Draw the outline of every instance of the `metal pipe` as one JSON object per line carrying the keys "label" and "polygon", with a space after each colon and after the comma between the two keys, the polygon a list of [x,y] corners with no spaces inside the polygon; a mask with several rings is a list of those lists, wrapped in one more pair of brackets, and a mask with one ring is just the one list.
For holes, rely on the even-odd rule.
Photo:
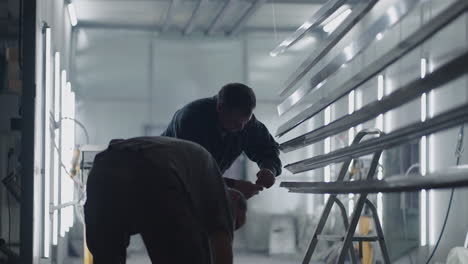
{"label": "metal pipe", "polygon": [[421,137],[468,122],[468,104],[462,105],[423,122],[414,123],[383,136],[365,141],[359,144],[337,150],[327,154],[318,156],[290,164],[289,164],[284,167],[293,173],[297,173],[320,168],[332,163],[336,163],[366,155],[371,154],[379,150],[390,148],[419,139]]}
{"label": "metal pipe", "polygon": [[459,77],[468,72],[468,65],[466,62],[468,59],[468,51],[461,55],[441,67],[434,72],[423,79],[416,79],[389,95],[384,97],[380,100],[369,104],[349,115],[347,115],[327,125],[321,127],[284,143],[280,145],[281,151],[287,152],[301,148],[314,143],[362,123],[368,121],[377,116],[397,107],[409,102],[422,94],[437,88]]}
{"label": "metal pipe", "polygon": [[311,106],[294,117],[279,127],[276,135],[281,136],[285,134],[312,117],[351,91],[357,88],[375,76],[380,72],[423,42],[436,33],[445,26],[467,11],[468,7],[468,2],[464,0],[459,0],[453,4],[438,15],[429,21],[419,29],[402,41],[396,46],[357,74],[345,82],[344,85],[330,91],[325,97],[320,99]]}

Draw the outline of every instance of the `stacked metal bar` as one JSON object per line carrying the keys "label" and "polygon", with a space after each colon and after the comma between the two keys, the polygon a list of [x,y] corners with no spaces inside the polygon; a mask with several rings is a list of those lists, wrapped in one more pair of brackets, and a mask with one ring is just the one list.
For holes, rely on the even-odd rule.
{"label": "stacked metal bar", "polygon": [[[368,47],[378,33],[384,32],[395,25],[417,6],[420,0],[400,0],[393,1],[389,8],[379,17],[373,20],[365,31],[331,59],[329,63],[319,70],[314,69],[317,64],[340,39],[355,26],[366,13],[372,10],[375,3],[371,1],[362,1],[358,12],[354,14],[354,18],[344,23],[336,29],[344,35],[338,34],[316,53],[305,61],[293,75],[287,83],[282,95],[286,94],[300,82],[303,77],[313,70],[317,73],[312,76],[307,85],[303,85],[290,94],[277,108],[280,115],[286,112],[299,103],[308,94],[315,89],[323,89],[322,84],[339,71],[340,67],[353,59]],[[465,50],[456,57],[443,65],[424,78],[417,78],[376,102],[366,105],[359,110],[338,119],[331,123],[280,144],[282,152],[290,152],[320,141],[370,120],[382,114],[405,104],[432,90],[436,89],[468,73],[468,50]],[[350,78],[341,87],[326,87],[330,89],[322,92],[324,96],[319,100],[315,100],[312,105],[279,127],[277,134],[280,138],[299,125],[313,117],[329,106],[377,75],[386,68],[413,50],[468,10],[468,0],[459,0],[428,21],[418,30],[408,36],[392,49],[381,56],[361,71]],[[406,143],[424,136],[468,122],[468,103],[459,107],[449,110],[423,122],[417,122],[394,131],[392,133],[322,155],[288,164],[284,167],[293,173],[298,173],[315,169],[352,158],[356,158]],[[313,192],[318,193],[317,188],[325,188],[325,185],[316,185],[310,189],[310,183],[302,183],[298,182],[290,183],[284,182],[281,186],[300,192]],[[453,186],[461,182],[467,182],[465,173],[452,181],[442,186]],[[423,185],[429,181],[412,183]],[[334,186],[335,190],[346,186]],[[430,188],[438,186],[428,184]],[[379,186],[386,184],[378,182]],[[298,188],[303,184],[304,189]]]}

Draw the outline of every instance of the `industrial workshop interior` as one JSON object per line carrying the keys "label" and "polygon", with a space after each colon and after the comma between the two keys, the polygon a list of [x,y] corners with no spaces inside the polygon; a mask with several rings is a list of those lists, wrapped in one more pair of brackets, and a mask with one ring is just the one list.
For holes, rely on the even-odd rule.
{"label": "industrial workshop interior", "polygon": [[[334,263],[367,264],[468,263],[468,152],[468,128],[463,129],[468,120],[468,0],[18,0],[0,0],[0,264],[87,264],[116,263],[141,264],[158,263],[158,252],[151,256],[147,241],[154,240],[175,252],[172,257],[189,256],[177,243],[185,241],[183,234],[176,235],[171,244],[158,234],[172,232],[182,233],[186,225],[202,239],[190,251],[208,255],[204,262],[193,259],[192,264]],[[208,178],[219,183],[199,187],[180,184],[183,175],[155,169],[145,174],[123,162],[108,163],[109,177],[100,179],[101,196],[91,192],[91,178],[100,176],[96,156],[127,151],[136,161],[161,164],[175,171],[192,171],[190,164],[213,164],[209,173],[191,173],[192,181]],[[228,113],[225,87],[241,87],[254,92],[254,104],[241,128],[237,131],[226,129],[224,115]],[[129,177],[162,180],[174,175],[178,188],[155,184],[154,191],[127,197],[109,196],[125,170]],[[150,225],[157,232],[148,240],[138,232],[131,233],[123,250],[112,251],[113,235],[131,231],[111,228],[148,214],[155,214],[160,221]],[[210,149],[196,140],[198,131],[214,149],[230,151],[231,145],[218,143],[203,132],[210,127],[221,138],[256,136],[247,149],[240,146],[231,164],[220,163]],[[169,136],[168,130],[183,128],[185,123],[173,123],[180,111],[210,101],[210,114],[187,120],[195,127]],[[168,142],[174,152],[161,153],[152,162],[144,148],[125,147],[134,138],[139,142]],[[219,203],[223,215],[206,210],[206,223],[198,224],[197,200]],[[181,193],[189,198],[178,204],[169,199],[160,203],[138,202],[136,196],[161,197],[167,193]],[[270,161],[259,161],[259,153],[266,153],[265,138],[269,139],[272,154],[280,166],[273,169]],[[189,155],[191,162],[178,164],[177,147],[184,153],[192,148],[210,155]],[[180,219],[165,212],[189,207],[195,218]],[[251,197],[227,179],[259,188]],[[238,229],[239,213],[235,207],[246,200],[245,224]],[[91,201],[105,205],[94,213],[99,216],[112,212],[104,218],[91,218]],[[229,235],[228,241],[218,245],[211,231]],[[223,259],[220,245],[224,245],[231,256]],[[266,173],[273,186],[261,185]],[[230,225],[212,222],[225,216]],[[117,256],[121,261],[109,262],[108,254]],[[192,193],[179,186],[201,189]],[[107,251],[94,246],[96,238]],[[92,221],[109,223],[95,228]],[[122,193],[133,187],[121,185]],[[246,100],[238,100],[238,105],[247,105]],[[157,223],[169,223],[168,228]]]}

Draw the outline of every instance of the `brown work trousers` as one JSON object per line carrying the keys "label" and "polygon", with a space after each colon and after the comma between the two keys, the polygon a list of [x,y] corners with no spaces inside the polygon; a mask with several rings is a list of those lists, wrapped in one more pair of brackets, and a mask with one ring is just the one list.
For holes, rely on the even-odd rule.
{"label": "brown work trousers", "polygon": [[87,200],[85,206],[86,239],[88,247],[93,256],[94,264],[124,264],[126,260],[126,251],[131,235],[139,233],[142,237],[152,263],[171,264],[183,264],[190,263],[209,264],[211,260],[207,236],[199,221],[199,217],[194,210],[189,196],[176,176],[170,170],[155,167],[139,153],[125,150],[108,150],[97,155],[87,181]]}

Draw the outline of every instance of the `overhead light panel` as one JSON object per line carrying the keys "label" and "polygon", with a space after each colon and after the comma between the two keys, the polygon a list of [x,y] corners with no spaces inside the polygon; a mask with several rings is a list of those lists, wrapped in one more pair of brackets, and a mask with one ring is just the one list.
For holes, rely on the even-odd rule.
{"label": "overhead light panel", "polygon": [[71,26],[72,24],[72,27],[76,26],[78,23],[77,17],[76,15],[76,11],[74,6],[72,2],[68,3],[67,7],[69,15]]}

